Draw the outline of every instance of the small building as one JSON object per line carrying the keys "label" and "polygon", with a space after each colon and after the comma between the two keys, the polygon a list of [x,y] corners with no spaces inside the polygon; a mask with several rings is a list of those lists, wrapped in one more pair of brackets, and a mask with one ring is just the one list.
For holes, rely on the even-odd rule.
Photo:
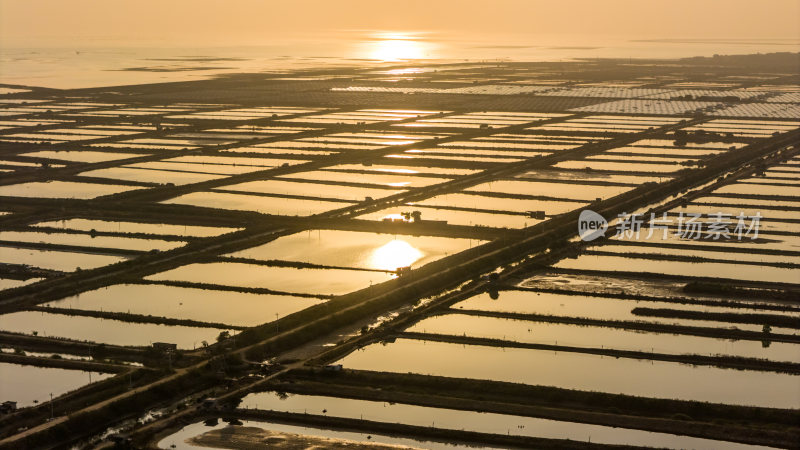
{"label": "small building", "polygon": [[330,364],[323,367],[324,371],[334,372],[338,372],[342,370],[344,365],[340,364]]}
{"label": "small building", "polygon": [[528,211],[528,213],[529,217],[535,219],[540,220],[544,220],[546,217],[545,211]]}
{"label": "small building", "polygon": [[173,343],[159,342],[153,342],[152,347],[153,349],[163,353],[173,353],[177,351],[177,344]]}
{"label": "small building", "polygon": [[4,401],[0,406],[0,413],[7,414],[14,412],[17,410],[17,402],[15,401]]}

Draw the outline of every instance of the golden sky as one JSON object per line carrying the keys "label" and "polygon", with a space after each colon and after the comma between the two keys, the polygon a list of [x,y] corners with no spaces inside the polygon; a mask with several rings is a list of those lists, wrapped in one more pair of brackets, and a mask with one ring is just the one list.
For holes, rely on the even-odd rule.
{"label": "golden sky", "polygon": [[289,36],[295,37],[333,31],[356,30],[396,30],[429,32],[437,39],[485,39],[492,42],[493,36],[512,34],[524,37],[543,35],[613,36],[628,39],[698,38],[707,39],[800,39],[800,0],[441,0],[165,0],[0,0],[0,44],[4,46],[37,46],[52,47],[77,45],[152,46],[265,45]]}

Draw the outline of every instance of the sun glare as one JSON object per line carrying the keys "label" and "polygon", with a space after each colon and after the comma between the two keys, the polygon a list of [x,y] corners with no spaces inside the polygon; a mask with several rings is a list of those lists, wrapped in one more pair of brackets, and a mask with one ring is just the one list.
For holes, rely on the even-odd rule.
{"label": "sun glare", "polygon": [[395,270],[399,267],[404,267],[409,266],[424,256],[424,254],[416,248],[405,241],[399,240],[393,240],[376,249],[372,254],[370,266],[376,269],[385,270]]}
{"label": "sun glare", "polygon": [[370,48],[368,56],[372,59],[389,62],[396,61],[412,60],[425,58],[425,44],[417,39],[417,37],[411,35],[399,33],[384,33],[376,36],[368,44]]}

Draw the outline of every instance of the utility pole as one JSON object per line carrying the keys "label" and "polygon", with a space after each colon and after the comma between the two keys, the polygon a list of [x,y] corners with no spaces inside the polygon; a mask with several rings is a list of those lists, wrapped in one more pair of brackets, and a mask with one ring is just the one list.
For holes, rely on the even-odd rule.
{"label": "utility pole", "polygon": [[50,397],[51,415],[50,420],[52,421],[54,417],[54,412],[53,399],[53,395],[54,394],[50,393]]}

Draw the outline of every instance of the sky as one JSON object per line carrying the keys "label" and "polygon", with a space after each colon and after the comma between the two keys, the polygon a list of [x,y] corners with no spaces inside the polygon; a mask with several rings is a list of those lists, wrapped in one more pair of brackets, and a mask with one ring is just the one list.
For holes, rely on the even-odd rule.
{"label": "sky", "polygon": [[288,38],[313,38],[321,34],[373,30],[411,31],[440,40],[469,38],[496,42],[503,36],[513,35],[523,39],[539,36],[583,36],[588,43],[594,36],[634,39],[737,39],[800,40],[800,0],[427,0],[280,0],[0,0],[0,47],[139,46],[169,47],[266,45]]}

